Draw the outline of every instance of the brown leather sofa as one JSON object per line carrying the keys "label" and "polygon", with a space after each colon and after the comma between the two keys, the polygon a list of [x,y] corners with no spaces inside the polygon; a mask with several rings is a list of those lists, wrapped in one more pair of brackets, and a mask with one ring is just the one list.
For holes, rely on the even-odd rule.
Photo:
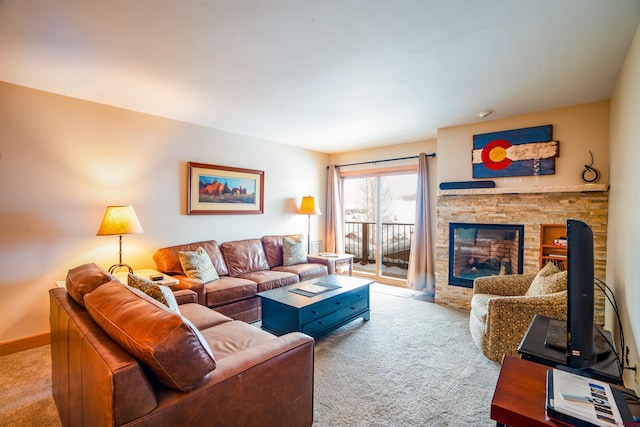
{"label": "brown leather sofa", "polygon": [[[146,294],[115,281],[113,277],[94,264],[86,264],[70,270],[66,280],[67,289],[57,288],[50,290],[50,312],[53,394],[63,426],[261,426],[272,425],[311,426],[313,418],[313,339],[301,333],[292,333],[277,337],[244,322],[234,320],[194,302],[179,304],[180,313],[173,312]],[[190,292],[183,292],[183,301]]]}
{"label": "brown leather sofa", "polygon": [[[304,263],[292,265],[283,265],[283,235],[271,235],[256,239],[249,239],[226,242],[219,245],[215,240],[204,241],[167,247],[157,250],[153,257],[158,271],[175,277],[180,283],[171,287],[175,290],[182,289],[194,290],[198,297],[198,302],[236,320],[251,322],[260,320],[260,300],[255,293],[327,275],[328,271],[325,265],[314,263]],[[209,256],[220,279],[205,283],[200,280],[188,278],[185,274],[178,255],[180,251],[194,251],[201,246]],[[299,238],[299,234],[290,237]]]}

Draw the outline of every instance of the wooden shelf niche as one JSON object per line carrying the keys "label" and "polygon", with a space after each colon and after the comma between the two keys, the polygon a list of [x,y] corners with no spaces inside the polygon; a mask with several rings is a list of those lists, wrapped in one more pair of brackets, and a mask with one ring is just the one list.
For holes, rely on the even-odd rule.
{"label": "wooden shelf niche", "polygon": [[562,271],[566,270],[567,267],[566,224],[540,224],[540,269],[549,262],[553,262]]}

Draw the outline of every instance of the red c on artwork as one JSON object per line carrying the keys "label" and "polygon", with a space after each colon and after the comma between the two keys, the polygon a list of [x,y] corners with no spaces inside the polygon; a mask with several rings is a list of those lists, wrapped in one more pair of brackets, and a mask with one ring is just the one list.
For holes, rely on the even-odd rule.
{"label": "red c on artwork", "polygon": [[509,141],[500,139],[491,141],[483,148],[481,155],[483,163],[488,169],[495,170],[503,169],[509,166],[513,161],[506,156],[506,150],[513,145]]}

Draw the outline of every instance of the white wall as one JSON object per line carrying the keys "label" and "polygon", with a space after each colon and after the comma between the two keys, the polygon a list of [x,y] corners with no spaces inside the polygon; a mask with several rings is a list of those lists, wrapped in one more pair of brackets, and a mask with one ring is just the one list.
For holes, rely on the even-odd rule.
{"label": "white wall", "polygon": [[[218,130],[165,119],[25,88],[0,82],[0,264],[0,311],[4,320],[0,325],[0,343],[48,331],[48,289],[65,276],[68,269],[85,262],[95,262],[106,268],[118,261],[118,239],[114,236],[95,236],[106,206],[112,204],[133,204],[144,230],[144,234],[124,236],[123,261],[137,268],[154,268],[152,256],[156,249],[164,246],[213,239],[221,241],[258,237],[266,234],[307,233],[307,217],[295,214],[302,195],[318,195],[320,206],[324,206],[328,155]],[[264,215],[186,215],[187,165],[189,161],[261,170],[265,173]],[[324,239],[323,217],[312,217],[312,239]]]}
{"label": "white wall", "polygon": [[[606,282],[613,290],[619,305],[625,339],[631,350],[630,362],[632,366],[640,360],[638,349],[638,337],[640,337],[640,276],[638,268],[640,264],[640,203],[639,199],[640,163],[640,26],[620,74],[611,103],[611,132],[610,137],[611,167],[611,180],[608,241],[607,250],[607,271]],[[633,381],[633,372],[627,371],[625,377],[625,386],[634,387],[640,393],[640,386]],[[613,324],[613,311],[608,311],[608,324]]]}

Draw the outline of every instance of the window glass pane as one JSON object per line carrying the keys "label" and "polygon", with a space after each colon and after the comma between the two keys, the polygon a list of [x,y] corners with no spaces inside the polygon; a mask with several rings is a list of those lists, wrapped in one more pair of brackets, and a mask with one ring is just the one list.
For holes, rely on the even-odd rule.
{"label": "window glass pane", "polygon": [[363,274],[370,274],[376,277],[383,277],[406,280],[415,212],[416,173],[401,175],[381,175],[377,177],[358,178],[354,177],[344,178],[343,185],[344,214],[345,222],[345,252],[354,254],[354,271]]}
{"label": "window glass pane", "polygon": [[380,197],[381,203],[381,214],[382,220],[380,233],[381,237],[381,242],[382,263],[380,271],[382,276],[405,279],[407,275],[412,233],[414,225],[416,193],[416,173],[407,175],[382,176],[380,183],[381,193]]}
{"label": "window glass pane", "polygon": [[354,254],[354,271],[366,274],[376,274],[375,242],[377,202],[377,178],[349,178],[344,180],[343,190],[345,228],[345,252]]}

